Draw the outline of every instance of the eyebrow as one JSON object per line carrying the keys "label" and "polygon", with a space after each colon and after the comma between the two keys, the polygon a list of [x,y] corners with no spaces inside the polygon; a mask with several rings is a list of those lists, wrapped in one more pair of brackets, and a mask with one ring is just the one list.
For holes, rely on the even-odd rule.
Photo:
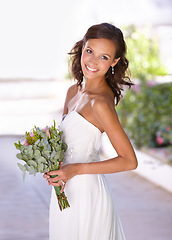
{"label": "eyebrow", "polygon": [[[102,55],[105,55],[109,57],[110,58],[112,57],[110,55],[106,53],[102,53]],[[86,47],[89,48],[93,51],[95,50],[93,49],[89,46]]]}

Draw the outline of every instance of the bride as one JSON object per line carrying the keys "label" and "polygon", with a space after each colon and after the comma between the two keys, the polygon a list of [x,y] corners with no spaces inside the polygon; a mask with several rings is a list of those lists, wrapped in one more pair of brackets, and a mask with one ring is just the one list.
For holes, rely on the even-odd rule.
{"label": "bride", "polygon": [[[63,131],[63,138],[68,146],[64,161],[59,170],[45,173],[44,175],[49,185],[56,186],[62,186],[62,191],[64,191],[70,203],[70,208],[60,211],[57,202],[56,195],[53,188],[50,205],[49,234],[50,240],[124,240],[125,238],[118,216],[115,209],[111,192],[105,178],[104,174],[114,173],[131,170],[137,168],[137,160],[133,148],[118,119],[115,107],[120,100],[123,87],[125,85],[132,86],[130,79],[126,75],[126,71],[128,67],[128,61],[125,56],[126,52],[126,47],[122,32],[119,28],[107,23],[94,25],[89,28],[83,39],[76,43],[70,53],[71,59],[71,71],[77,83],[69,88],[64,105],[63,118],[59,129]],[[117,153],[117,157],[109,159],[100,162],[99,154],[101,135],[105,131]],[[51,175],[58,175],[52,179]]]}

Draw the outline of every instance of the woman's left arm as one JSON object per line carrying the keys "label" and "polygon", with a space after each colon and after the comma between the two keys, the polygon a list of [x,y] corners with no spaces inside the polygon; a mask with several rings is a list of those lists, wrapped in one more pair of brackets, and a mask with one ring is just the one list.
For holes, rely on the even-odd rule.
{"label": "woman's left arm", "polygon": [[124,171],[133,170],[137,168],[137,159],[133,148],[130,142],[119,121],[118,118],[116,111],[110,107],[106,101],[100,100],[96,100],[92,106],[95,117],[99,122],[102,127],[103,128],[117,153],[117,157],[110,159],[98,162],[96,162],[84,163],[83,165],[79,165],[77,170],[77,174],[104,174],[120,172]]}

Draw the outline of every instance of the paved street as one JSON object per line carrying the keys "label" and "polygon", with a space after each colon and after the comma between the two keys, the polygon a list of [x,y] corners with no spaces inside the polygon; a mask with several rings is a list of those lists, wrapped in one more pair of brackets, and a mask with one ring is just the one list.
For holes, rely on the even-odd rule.
{"label": "paved street", "polygon": [[[1,178],[0,187],[0,240],[48,240],[48,215],[51,187],[48,186],[40,174],[36,177],[27,175],[25,182],[23,183],[21,171],[17,168],[16,164],[17,160],[15,156],[17,151],[13,144],[20,138],[16,136],[0,136],[0,146],[1,150],[0,157],[0,180]],[[127,240],[171,240],[172,232],[172,194],[169,193],[140,177],[133,172],[122,173],[107,175],[107,179],[112,189],[116,205],[126,236]]]}

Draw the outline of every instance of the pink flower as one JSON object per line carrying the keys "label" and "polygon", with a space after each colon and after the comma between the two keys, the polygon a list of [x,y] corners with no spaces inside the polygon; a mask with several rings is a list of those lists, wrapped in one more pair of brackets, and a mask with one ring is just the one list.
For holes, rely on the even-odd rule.
{"label": "pink flower", "polygon": [[25,140],[24,145],[25,145],[29,146],[28,142],[29,141]]}
{"label": "pink flower", "polygon": [[47,127],[44,129],[46,134],[47,138],[50,138],[50,132],[48,127]]}
{"label": "pink flower", "polygon": [[151,87],[155,85],[156,85],[155,81],[153,80],[151,81],[146,82],[147,87]]}
{"label": "pink flower", "polygon": [[155,148],[152,148],[152,153],[155,153]]}
{"label": "pink flower", "polygon": [[167,132],[170,131],[170,126],[167,126],[166,129]]}
{"label": "pink flower", "polygon": [[163,143],[163,138],[161,136],[157,136],[156,139],[157,143],[160,145],[164,144]]}
{"label": "pink flower", "polygon": [[[30,146],[29,145],[28,140],[26,139],[24,143],[24,145]],[[31,139],[32,138],[36,136],[32,133],[33,134],[30,134]]]}
{"label": "pink flower", "polygon": [[135,85],[132,87],[135,93],[139,93],[140,91],[140,85]]}
{"label": "pink flower", "polygon": [[166,153],[168,152],[163,149],[163,153],[166,158],[168,154]]}

